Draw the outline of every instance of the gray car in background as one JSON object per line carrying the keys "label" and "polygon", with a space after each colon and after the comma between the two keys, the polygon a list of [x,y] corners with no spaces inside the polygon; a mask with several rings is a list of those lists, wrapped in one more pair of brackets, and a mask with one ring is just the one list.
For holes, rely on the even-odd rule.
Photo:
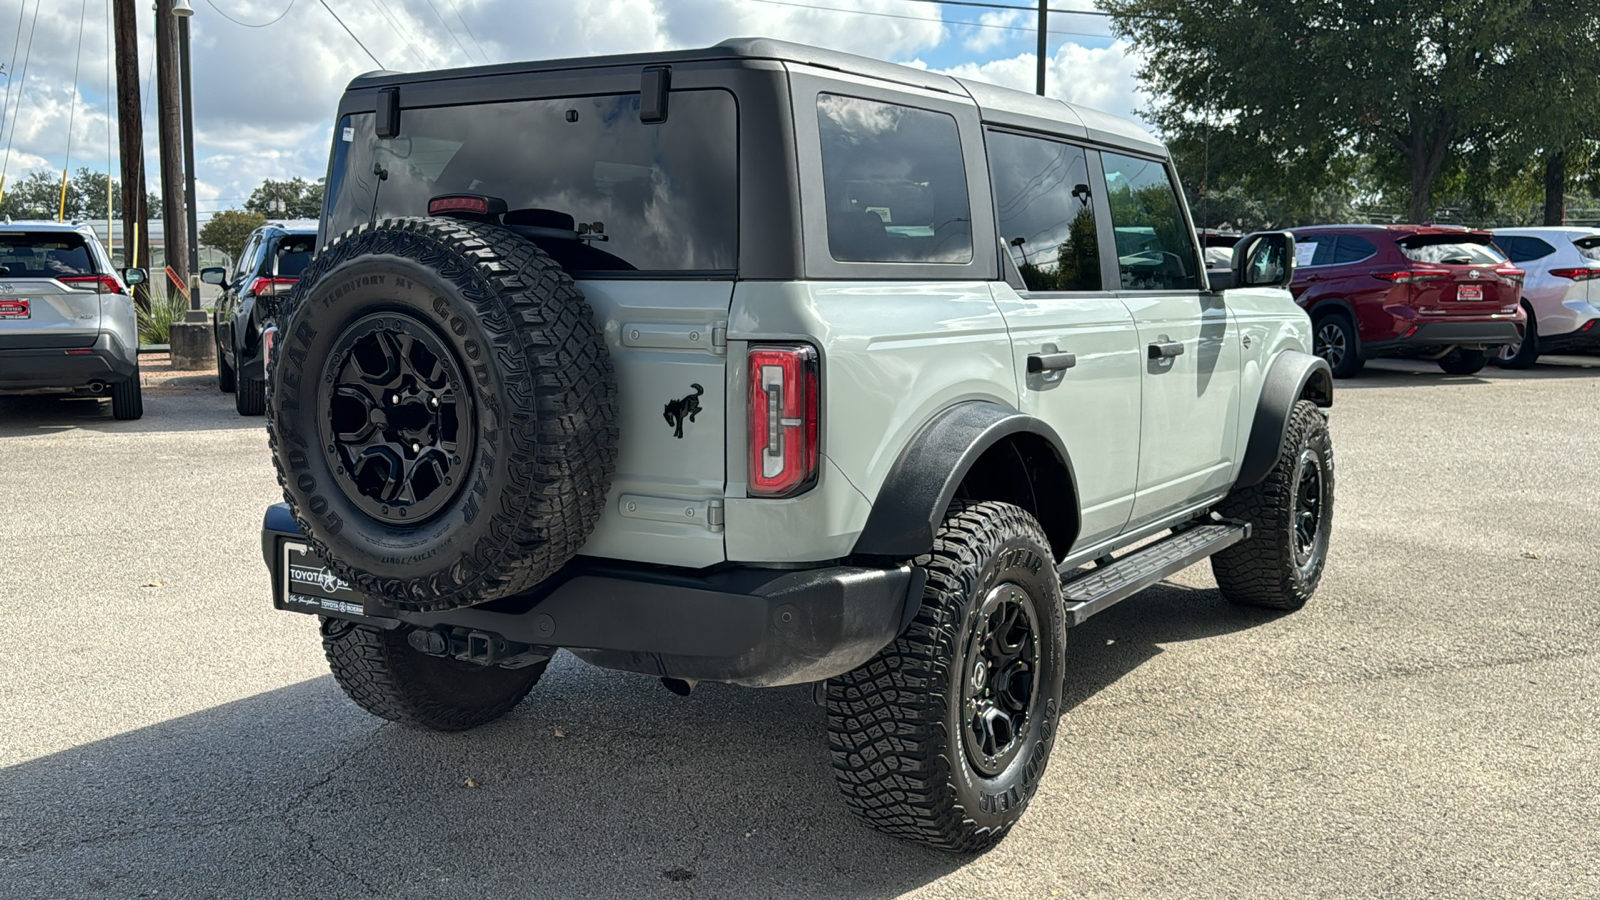
{"label": "gray car in background", "polygon": [[88,226],[45,222],[8,222],[0,226],[0,394],[65,392],[111,398],[113,417],[122,421],[142,417],[136,312],[127,285],[144,282],[144,270],[125,269],[126,280],[116,272],[108,254]]}

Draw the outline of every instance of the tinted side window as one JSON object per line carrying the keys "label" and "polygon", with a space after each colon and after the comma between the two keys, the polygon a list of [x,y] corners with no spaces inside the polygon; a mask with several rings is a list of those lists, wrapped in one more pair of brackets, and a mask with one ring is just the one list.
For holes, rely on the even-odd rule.
{"label": "tinted side window", "polygon": [[1340,264],[1355,263],[1373,256],[1378,252],[1376,246],[1364,238],[1351,235],[1341,235],[1337,239],[1333,252],[1332,264]]}
{"label": "tinted side window", "polygon": [[1556,248],[1542,239],[1531,237],[1518,237],[1513,239],[1516,245],[1515,251],[1508,248],[1508,252],[1513,254],[1510,259],[1516,262],[1523,262],[1541,259],[1556,252]]}
{"label": "tinted side window", "polygon": [[947,114],[833,94],[818,95],[818,116],[830,255],[837,261],[878,262],[966,263],[972,260],[972,238],[966,177],[955,118]]}
{"label": "tinted side window", "polygon": [[254,262],[257,250],[262,240],[263,234],[258,231],[252,233],[247,243],[236,261],[233,280],[238,281],[254,274],[255,268]]}
{"label": "tinted side window", "polygon": [[1000,234],[1030,291],[1077,291],[1102,289],[1097,232],[1091,202],[1086,154],[1082,148],[1054,141],[992,131],[988,136],[988,155],[994,189]]}
{"label": "tinted side window", "polygon": [[1198,264],[1192,234],[1179,206],[1177,193],[1165,166],[1159,162],[1127,157],[1111,153],[1102,153],[1118,258],[1121,288],[1133,290],[1194,289],[1198,287]]}

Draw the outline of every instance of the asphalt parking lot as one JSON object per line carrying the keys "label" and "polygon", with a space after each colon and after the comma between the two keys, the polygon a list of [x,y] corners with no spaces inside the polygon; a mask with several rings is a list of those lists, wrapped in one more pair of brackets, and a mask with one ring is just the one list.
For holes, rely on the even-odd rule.
{"label": "asphalt parking lot", "polygon": [[1600,359],[1552,361],[1529,372],[1450,378],[1424,364],[1380,363],[1338,388],[1333,416],[1338,489],[1330,567],[1312,605],[1287,617],[1227,607],[1203,565],[1101,615],[1074,633],[1062,738],[1032,809],[1007,842],[981,858],[952,857],[882,837],[855,823],[837,799],[826,757],[823,715],[803,687],[760,692],[708,684],[681,699],[648,678],[592,670],[563,655],[517,712],[475,733],[435,736],[380,722],[348,703],[327,674],[312,617],[272,611],[257,536],[263,506],[278,499],[261,420],[236,417],[231,398],[189,380],[147,394],[143,420],[116,423],[97,401],[0,397],[0,897],[30,897],[1300,897],[1589,897],[1600,895],[1600,524]]}

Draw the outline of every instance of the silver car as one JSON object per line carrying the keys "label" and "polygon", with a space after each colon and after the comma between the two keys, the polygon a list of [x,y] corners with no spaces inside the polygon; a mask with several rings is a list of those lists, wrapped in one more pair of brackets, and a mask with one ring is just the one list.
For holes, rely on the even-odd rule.
{"label": "silver car", "polygon": [[1522,294],[1527,320],[1522,341],[1503,347],[1497,364],[1508,369],[1532,367],[1541,353],[1600,350],[1600,285],[1600,228],[1555,226],[1495,229],[1495,242],[1513,263],[1526,271]]}
{"label": "silver car", "polygon": [[145,281],[144,270],[129,269],[117,274],[106,251],[88,226],[45,222],[7,222],[0,226],[0,394],[63,392],[111,397],[113,417],[122,421],[142,417],[136,312],[127,286]]}

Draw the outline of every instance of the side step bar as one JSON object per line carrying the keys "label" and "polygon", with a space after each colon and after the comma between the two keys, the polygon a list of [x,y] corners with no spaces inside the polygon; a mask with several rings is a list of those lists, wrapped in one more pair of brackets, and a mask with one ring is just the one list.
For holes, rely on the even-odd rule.
{"label": "side step bar", "polygon": [[1062,584],[1069,627],[1080,625],[1091,616],[1224,548],[1248,539],[1252,530],[1248,523],[1221,522],[1192,527],[1137,550],[1127,556],[1108,565],[1097,567]]}

